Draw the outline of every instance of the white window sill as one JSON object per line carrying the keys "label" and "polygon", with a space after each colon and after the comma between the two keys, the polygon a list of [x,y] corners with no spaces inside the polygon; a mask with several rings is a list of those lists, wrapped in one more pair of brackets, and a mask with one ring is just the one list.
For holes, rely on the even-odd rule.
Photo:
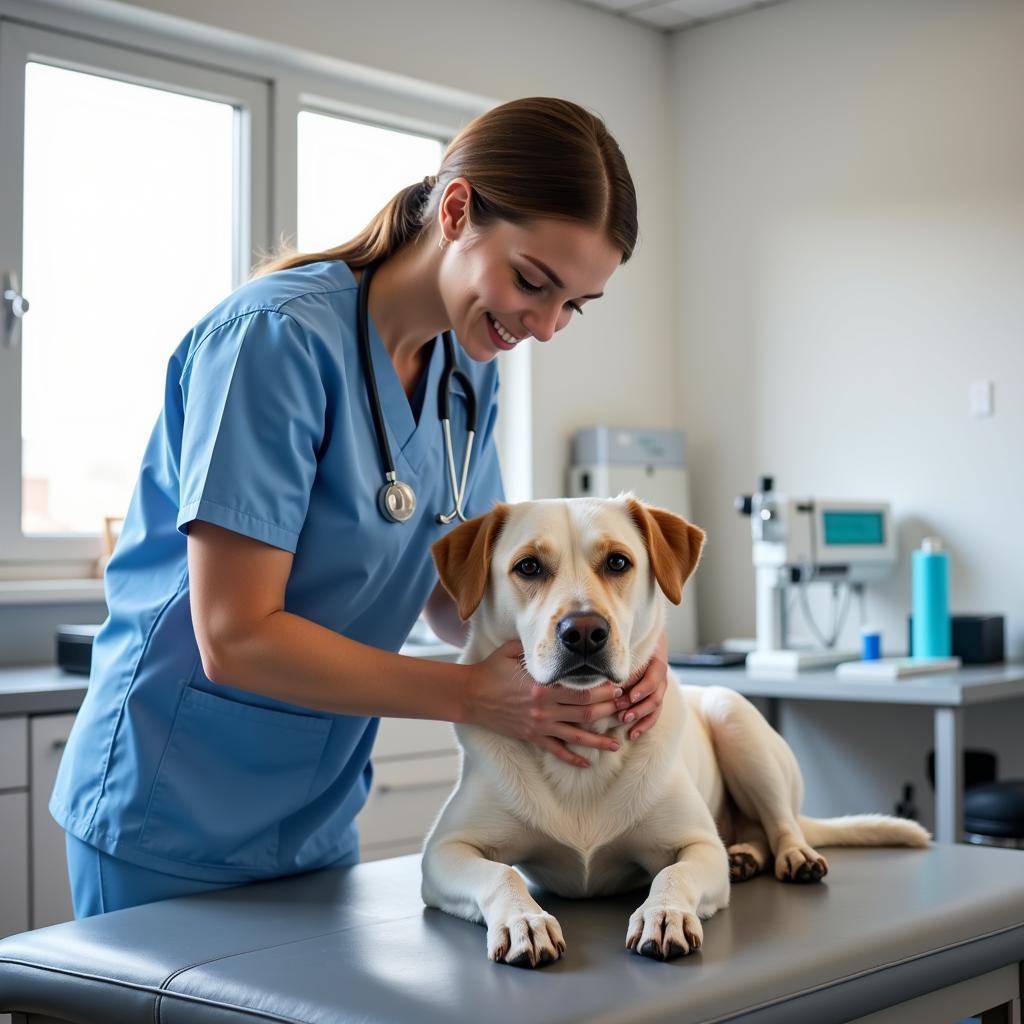
{"label": "white window sill", "polygon": [[0,605],[24,605],[105,602],[103,579],[84,579],[0,580]]}

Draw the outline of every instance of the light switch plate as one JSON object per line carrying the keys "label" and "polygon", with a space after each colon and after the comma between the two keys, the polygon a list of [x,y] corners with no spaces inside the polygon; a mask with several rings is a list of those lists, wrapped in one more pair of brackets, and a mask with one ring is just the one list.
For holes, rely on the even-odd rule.
{"label": "light switch plate", "polygon": [[986,418],[994,416],[994,382],[990,380],[975,380],[970,384],[969,394],[971,415],[975,418]]}

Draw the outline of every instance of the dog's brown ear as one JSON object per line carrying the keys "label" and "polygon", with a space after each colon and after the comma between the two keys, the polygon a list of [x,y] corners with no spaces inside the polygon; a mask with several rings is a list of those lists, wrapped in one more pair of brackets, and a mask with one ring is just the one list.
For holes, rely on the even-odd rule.
{"label": "dog's brown ear", "polygon": [[494,543],[506,520],[511,506],[498,502],[490,512],[461,524],[432,545],[431,549],[442,585],[457,603],[460,618],[465,622],[478,607],[486,589]]}
{"label": "dog's brown ear", "polygon": [[704,531],[675,514],[660,508],[646,505],[631,496],[627,501],[628,511],[644,537],[655,577],[662,590],[672,603],[678,605],[681,601],[683,585],[697,566],[705,538]]}

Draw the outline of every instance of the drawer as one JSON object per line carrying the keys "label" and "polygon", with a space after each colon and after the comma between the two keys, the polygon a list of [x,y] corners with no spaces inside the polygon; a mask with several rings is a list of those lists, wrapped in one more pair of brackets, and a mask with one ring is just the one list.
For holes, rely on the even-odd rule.
{"label": "drawer", "polygon": [[444,751],[454,751],[458,749],[452,724],[447,722],[411,719],[382,718],[374,748],[374,761],[395,757],[408,757]]}
{"label": "drawer", "polygon": [[0,790],[7,789],[28,788],[28,731],[27,716],[16,716],[0,719]]}
{"label": "drawer", "polygon": [[374,761],[375,776],[373,789],[367,802],[357,819],[362,847],[411,843],[417,849],[455,786],[458,776],[458,755],[451,754],[438,757],[409,759],[381,764]]}

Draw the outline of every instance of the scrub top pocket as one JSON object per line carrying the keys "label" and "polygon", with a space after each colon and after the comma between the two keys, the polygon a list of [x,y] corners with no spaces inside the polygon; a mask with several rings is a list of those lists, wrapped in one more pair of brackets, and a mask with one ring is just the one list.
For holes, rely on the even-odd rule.
{"label": "scrub top pocket", "polygon": [[186,685],[157,774],[138,846],[159,856],[192,864],[246,868],[258,871],[276,869],[280,820],[302,807],[311,786],[332,724],[328,719],[244,704]]}

